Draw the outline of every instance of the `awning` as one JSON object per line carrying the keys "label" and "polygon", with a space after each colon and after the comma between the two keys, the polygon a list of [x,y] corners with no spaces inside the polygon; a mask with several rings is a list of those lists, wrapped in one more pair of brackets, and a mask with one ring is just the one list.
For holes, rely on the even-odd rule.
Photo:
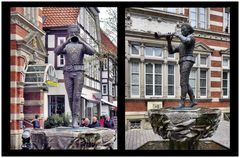
{"label": "awning", "polygon": [[54,67],[50,64],[43,64],[41,65],[28,65],[26,69],[24,78],[25,84],[25,86],[42,86],[46,85],[47,86],[52,86],[54,87],[59,85],[58,83],[58,79],[57,79]]}
{"label": "awning", "polygon": [[100,98],[96,97],[95,93],[96,95],[96,91],[91,90],[84,87],[83,86],[82,93],[81,97],[82,97],[87,100],[91,102],[98,103],[100,102]]}
{"label": "awning", "polygon": [[116,107],[118,107],[112,103],[107,101],[103,99],[101,99],[102,102],[109,105]]}

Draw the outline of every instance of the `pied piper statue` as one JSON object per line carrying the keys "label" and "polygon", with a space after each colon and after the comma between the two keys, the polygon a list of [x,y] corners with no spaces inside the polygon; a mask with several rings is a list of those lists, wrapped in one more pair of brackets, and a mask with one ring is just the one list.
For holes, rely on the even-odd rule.
{"label": "pied piper statue", "polygon": [[87,44],[83,41],[81,39],[79,35],[80,31],[77,25],[73,25],[68,27],[68,36],[67,40],[56,48],[55,47],[54,54],[59,55],[63,54],[65,58],[65,65],[63,69],[64,79],[65,83],[65,87],[68,95],[69,103],[70,108],[72,116],[72,126],[73,128],[77,128],[79,127],[78,122],[80,112],[81,96],[83,86],[84,82],[84,66],[83,62],[84,54],[93,55],[94,55],[95,51],[94,49],[93,49]]}
{"label": "pied piper statue", "polygon": [[[178,52],[179,52],[179,57],[180,73],[180,77],[181,95],[181,99],[177,108],[178,109],[184,108],[185,106],[186,95],[188,94],[190,98],[190,103],[189,107],[193,107],[193,106],[197,105],[193,91],[189,83],[189,78],[190,72],[192,67],[195,62],[195,57],[193,56],[193,52],[195,45],[195,39],[193,35],[191,34],[195,31],[194,30],[189,24],[185,23],[181,25],[181,34],[177,33],[174,33],[169,36],[166,36],[167,41],[168,45],[168,52],[171,54]],[[171,43],[173,36],[175,36],[180,39],[181,42],[179,46],[175,48],[172,47]]]}

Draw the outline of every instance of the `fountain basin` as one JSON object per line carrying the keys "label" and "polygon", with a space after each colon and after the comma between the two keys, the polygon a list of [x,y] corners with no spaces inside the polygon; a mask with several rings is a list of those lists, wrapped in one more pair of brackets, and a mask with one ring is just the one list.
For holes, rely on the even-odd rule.
{"label": "fountain basin", "polygon": [[65,127],[57,127],[59,128],[45,129],[35,129],[31,130],[31,139],[32,149],[35,150],[89,150],[103,150],[112,149],[114,141],[116,140],[116,134],[114,130],[106,128],[99,127],[97,128],[91,128],[81,127],[77,128]]}
{"label": "fountain basin", "polygon": [[175,149],[170,147],[170,142],[166,140],[164,141],[150,141],[146,143],[137,149],[138,150],[182,150],[180,149],[187,150],[228,150],[228,148],[214,141],[210,140],[201,140],[197,143],[199,144],[195,146],[191,149],[187,149],[186,147],[182,146],[178,147],[180,148],[175,148]]}
{"label": "fountain basin", "polygon": [[179,147],[185,146],[185,149],[193,149],[198,147],[194,147],[199,144],[199,140],[204,138],[211,137],[216,130],[219,124],[220,120],[221,112],[219,109],[199,108],[193,107],[195,108],[185,108],[179,109],[169,108],[165,108],[149,110],[148,112],[150,120],[154,133],[158,134],[164,139],[169,139],[169,148],[174,149],[179,149]]}

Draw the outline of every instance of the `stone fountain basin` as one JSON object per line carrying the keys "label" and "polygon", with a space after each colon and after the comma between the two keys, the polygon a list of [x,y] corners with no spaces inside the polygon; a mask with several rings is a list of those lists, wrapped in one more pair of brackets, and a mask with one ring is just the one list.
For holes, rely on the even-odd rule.
{"label": "stone fountain basin", "polygon": [[159,135],[164,139],[169,139],[171,143],[172,142],[192,142],[192,143],[196,142],[200,139],[211,137],[216,130],[218,126],[220,121],[221,112],[219,109],[201,108],[195,107],[193,108],[187,108],[179,109],[169,108],[153,109],[148,111],[148,113],[150,120],[154,133],[158,134]]}
{"label": "stone fountain basin", "polygon": [[96,128],[78,127],[80,128],[62,127],[57,127],[59,128],[45,129],[35,129],[31,130],[31,139],[32,149],[35,150],[72,150],[101,150],[112,149],[114,141],[116,140],[116,134],[115,130],[100,127]]}
{"label": "stone fountain basin", "polygon": [[[165,140],[166,141],[150,141],[139,147],[137,150],[169,150],[172,148],[168,148],[170,147],[170,142]],[[230,149],[214,141],[210,140],[199,140],[198,144],[194,150],[228,150]],[[179,147],[178,149],[171,149],[173,150],[181,150]],[[190,149],[186,149],[184,150],[188,150]]]}

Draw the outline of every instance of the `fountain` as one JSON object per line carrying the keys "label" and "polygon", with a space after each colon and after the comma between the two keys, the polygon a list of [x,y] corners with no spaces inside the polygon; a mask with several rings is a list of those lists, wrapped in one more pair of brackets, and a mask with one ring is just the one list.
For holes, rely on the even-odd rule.
{"label": "fountain", "polygon": [[56,127],[58,128],[44,129],[34,129],[30,131],[31,149],[32,150],[106,150],[113,149],[113,144],[116,139],[116,134],[115,130],[100,127],[96,128],[81,127],[77,128],[67,127]]}
{"label": "fountain", "polygon": [[211,137],[216,130],[219,124],[221,115],[221,111],[218,109],[200,108],[196,107],[190,108],[185,107],[180,109],[169,108],[165,108],[149,110],[149,114],[150,122],[152,126],[154,133],[159,135],[166,140],[162,141],[151,141],[138,148],[138,150],[226,150],[227,148],[211,140],[200,140],[209,137]]}

